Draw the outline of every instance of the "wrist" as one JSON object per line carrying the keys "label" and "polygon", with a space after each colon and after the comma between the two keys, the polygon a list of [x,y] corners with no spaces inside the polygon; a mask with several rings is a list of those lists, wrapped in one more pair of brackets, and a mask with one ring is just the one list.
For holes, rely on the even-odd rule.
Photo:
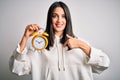
{"label": "wrist", "polygon": [[20,51],[21,53],[24,49],[26,45],[27,41],[29,37],[25,36],[23,36],[21,42],[19,43],[20,45]]}
{"label": "wrist", "polygon": [[23,38],[28,39],[29,37],[29,35],[25,34],[24,33]]}
{"label": "wrist", "polygon": [[84,42],[83,43],[79,45],[79,48],[83,50],[88,56],[90,56],[91,48],[89,45]]}

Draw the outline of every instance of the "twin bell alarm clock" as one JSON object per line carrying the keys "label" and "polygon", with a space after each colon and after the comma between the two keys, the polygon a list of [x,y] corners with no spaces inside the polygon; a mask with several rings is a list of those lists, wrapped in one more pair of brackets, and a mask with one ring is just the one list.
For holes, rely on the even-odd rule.
{"label": "twin bell alarm clock", "polygon": [[[42,29],[41,28],[38,32],[34,32],[32,36],[33,36],[32,41],[32,47],[36,50],[42,50],[46,48],[48,44],[48,39],[47,38],[48,34],[45,32],[44,31],[43,27]],[[42,32],[40,31],[42,30]]]}

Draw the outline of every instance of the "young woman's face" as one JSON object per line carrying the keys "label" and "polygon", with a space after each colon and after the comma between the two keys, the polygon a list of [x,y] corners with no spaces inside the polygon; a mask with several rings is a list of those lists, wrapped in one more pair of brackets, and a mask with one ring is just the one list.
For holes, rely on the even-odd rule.
{"label": "young woman's face", "polygon": [[65,28],[66,24],[66,20],[64,10],[60,7],[56,7],[53,12],[52,15],[52,22],[53,28],[55,32],[55,34],[61,35],[63,32]]}

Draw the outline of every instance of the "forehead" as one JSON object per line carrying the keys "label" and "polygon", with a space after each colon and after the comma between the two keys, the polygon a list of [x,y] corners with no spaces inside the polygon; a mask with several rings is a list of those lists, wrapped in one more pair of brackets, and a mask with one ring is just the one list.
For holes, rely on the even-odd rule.
{"label": "forehead", "polygon": [[65,13],[62,7],[56,7],[53,11],[53,13],[65,14]]}

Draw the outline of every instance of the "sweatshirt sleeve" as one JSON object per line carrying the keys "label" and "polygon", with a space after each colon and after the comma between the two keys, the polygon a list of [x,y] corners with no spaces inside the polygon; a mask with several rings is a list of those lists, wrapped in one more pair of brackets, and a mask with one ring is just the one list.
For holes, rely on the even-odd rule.
{"label": "sweatshirt sleeve", "polygon": [[21,54],[20,50],[20,46],[18,45],[16,49],[13,53],[13,54],[10,59],[9,63],[11,71],[16,74],[20,76],[21,75],[29,74],[31,70],[31,67],[29,55],[27,53],[28,51],[26,47]]}
{"label": "sweatshirt sleeve", "polygon": [[88,64],[90,64],[92,68],[93,73],[100,73],[109,67],[110,61],[108,56],[102,51],[93,47],[91,47],[91,52],[90,57],[88,61]]}

